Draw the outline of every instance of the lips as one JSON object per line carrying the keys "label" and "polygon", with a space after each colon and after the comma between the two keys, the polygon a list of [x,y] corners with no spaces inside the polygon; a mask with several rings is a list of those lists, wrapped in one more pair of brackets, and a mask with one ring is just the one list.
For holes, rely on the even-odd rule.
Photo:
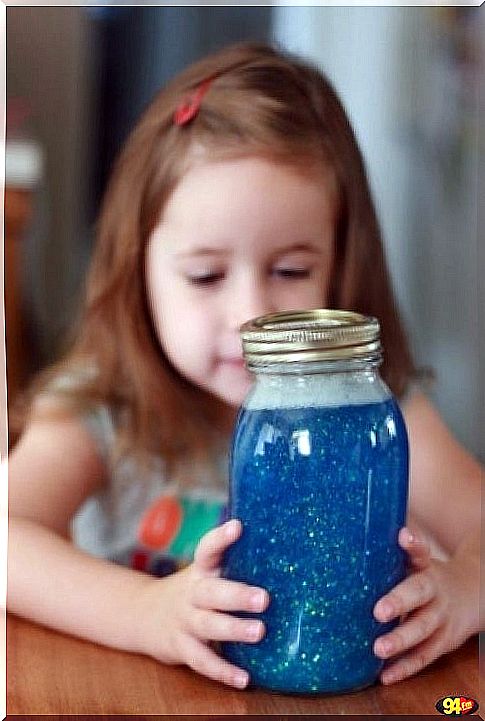
{"label": "lips", "polygon": [[243,358],[241,357],[234,357],[230,358],[222,358],[220,362],[231,367],[238,368],[245,368],[245,363]]}

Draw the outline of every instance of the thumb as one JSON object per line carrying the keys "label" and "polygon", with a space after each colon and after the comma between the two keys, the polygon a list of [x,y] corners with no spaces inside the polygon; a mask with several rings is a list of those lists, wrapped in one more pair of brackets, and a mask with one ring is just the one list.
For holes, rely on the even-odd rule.
{"label": "thumb", "polygon": [[199,570],[208,571],[213,571],[220,567],[224,551],[239,538],[242,531],[242,523],[237,519],[232,519],[206,533],[199,542],[194,554],[194,564]]}
{"label": "thumb", "polygon": [[400,529],[398,540],[401,547],[408,553],[410,565],[417,570],[422,570],[428,567],[431,559],[431,555],[429,543],[421,532],[416,530],[411,530],[408,526]]}

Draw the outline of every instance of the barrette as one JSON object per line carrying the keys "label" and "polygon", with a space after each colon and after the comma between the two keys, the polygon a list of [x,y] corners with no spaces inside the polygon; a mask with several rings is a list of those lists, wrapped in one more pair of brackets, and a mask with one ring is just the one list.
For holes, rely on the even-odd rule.
{"label": "barrette", "polygon": [[198,113],[204,96],[207,92],[214,78],[211,77],[201,83],[195,90],[190,98],[183,101],[178,107],[174,113],[173,118],[175,124],[181,126],[190,122]]}

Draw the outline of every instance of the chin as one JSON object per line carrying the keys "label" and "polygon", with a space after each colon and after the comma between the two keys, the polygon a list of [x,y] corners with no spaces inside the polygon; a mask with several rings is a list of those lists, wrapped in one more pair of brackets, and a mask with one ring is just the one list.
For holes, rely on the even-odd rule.
{"label": "chin", "polygon": [[246,393],[241,394],[217,393],[218,397],[228,405],[236,409],[240,407],[243,403],[246,397]]}
{"label": "chin", "polygon": [[242,405],[252,385],[251,379],[247,381],[236,383],[224,387],[220,387],[216,389],[213,389],[213,393],[223,401],[230,406],[236,408],[236,409]]}
{"label": "chin", "polygon": [[242,405],[253,384],[254,380],[253,376],[244,368],[232,369],[234,368],[224,368],[223,372],[213,379],[212,387],[207,389],[221,400],[230,406],[236,408]]}

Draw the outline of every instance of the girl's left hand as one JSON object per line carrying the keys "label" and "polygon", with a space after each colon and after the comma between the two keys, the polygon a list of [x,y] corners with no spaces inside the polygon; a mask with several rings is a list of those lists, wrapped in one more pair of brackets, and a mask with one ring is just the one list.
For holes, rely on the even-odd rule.
{"label": "girl's left hand", "polygon": [[420,533],[405,527],[399,532],[399,544],[409,555],[411,574],[377,602],[374,608],[374,617],[382,623],[404,616],[402,623],[390,632],[375,639],[374,652],[378,657],[389,661],[379,677],[383,684],[391,684],[415,674],[440,656],[457,648],[475,631],[475,605],[478,610],[478,591],[477,580],[464,564],[454,559],[443,561],[431,557],[429,546]]}

